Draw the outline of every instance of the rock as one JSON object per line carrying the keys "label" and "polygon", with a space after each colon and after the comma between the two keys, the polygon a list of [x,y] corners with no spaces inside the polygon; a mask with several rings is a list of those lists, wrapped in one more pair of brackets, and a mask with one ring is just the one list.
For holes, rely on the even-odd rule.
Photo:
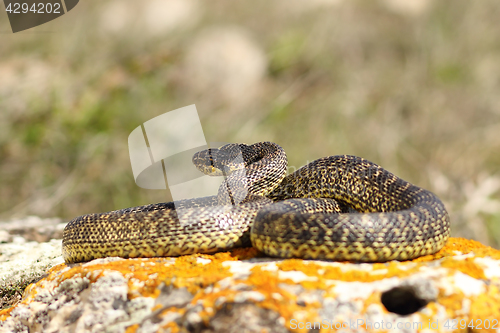
{"label": "rock", "polygon": [[23,237],[15,236],[12,243],[0,244],[0,279],[4,280],[9,279],[15,279],[16,274],[24,274],[27,272],[38,272],[45,273],[46,269],[58,264],[64,262],[61,255],[61,240],[52,240],[48,242],[41,243],[33,242],[27,242]]}
{"label": "rock", "polygon": [[12,241],[12,235],[8,232],[4,230],[0,230],[0,243],[7,243]]}
{"label": "rock", "polygon": [[[60,219],[43,219],[36,217],[26,217],[28,218],[4,222],[0,222],[0,238],[4,240],[0,245],[0,284],[5,281],[19,280],[22,276],[31,275],[43,275],[47,269],[53,266],[64,262],[61,256],[61,243],[62,233],[65,223],[61,223]],[[58,240],[51,238],[60,238]]]}
{"label": "rock", "polygon": [[61,223],[60,219],[42,219],[34,216],[21,219],[13,220],[5,222],[0,222],[0,309],[17,303],[20,299],[24,288],[29,284],[38,281],[46,272],[51,267],[63,262],[61,255],[61,240],[51,240],[51,238],[62,238],[62,233],[65,223]]}
{"label": "rock", "polygon": [[13,235],[18,235],[23,237],[26,241],[47,242],[51,239],[62,239],[63,231],[66,223],[57,218],[42,218],[35,216],[29,216],[22,219],[15,219],[10,221],[0,222],[0,243],[11,242]]}
{"label": "rock", "polygon": [[250,248],[211,255],[198,254],[174,258],[151,258],[129,259],[113,258],[99,259],[86,263],[68,265],[61,263],[50,269],[47,276],[25,290],[22,301],[13,307],[0,311],[0,332],[102,332],[285,332],[291,330],[314,332],[342,329],[346,331],[373,331],[394,329],[411,332],[424,331],[430,328],[445,331],[450,327],[472,323],[493,324],[500,316],[500,251],[484,246],[478,242],[452,237],[446,246],[437,254],[403,262],[360,264],[293,259],[285,260],[262,257],[257,250]]}

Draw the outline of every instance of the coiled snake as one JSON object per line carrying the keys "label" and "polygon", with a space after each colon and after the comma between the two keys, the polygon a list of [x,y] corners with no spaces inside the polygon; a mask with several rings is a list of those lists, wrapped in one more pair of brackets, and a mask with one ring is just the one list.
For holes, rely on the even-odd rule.
{"label": "coiled snake", "polygon": [[[359,157],[345,155],[320,158],[285,177],[287,161],[284,149],[270,141],[251,145],[230,144],[217,149],[210,149],[194,154],[193,161],[198,169],[209,175],[227,174],[216,196],[135,207],[99,214],[91,214],[78,217],[69,222],[63,233],[63,257],[67,263],[86,261],[96,258],[115,256],[127,258],[136,257],[172,256],[196,253],[211,253],[251,244],[267,255],[285,258],[296,257],[310,259],[346,260],[361,262],[375,262],[410,259],[436,252],[443,247],[449,236],[449,217],[443,203],[432,193],[403,180],[377,165]],[[182,224],[177,212],[183,210]]]}

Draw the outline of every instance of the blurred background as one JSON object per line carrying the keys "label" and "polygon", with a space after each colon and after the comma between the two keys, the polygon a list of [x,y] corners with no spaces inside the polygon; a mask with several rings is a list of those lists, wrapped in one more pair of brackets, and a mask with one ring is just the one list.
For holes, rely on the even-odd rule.
{"label": "blurred background", "polygon": [[359,155],[378,164],[409,181],[435,192],[445,203],[451,215],[452,235],[472,238],[498,248],[500,244],[500,5],[499,1],[431,0],[277,0],[271,1],[191,0],[99,1],[81,1],[70,13],[36,28],[12,35],[4,8],[0,13],[0,214],[2,220],[32,215],[70,219],[78,215],[170,200],[168,192],[142,189],[135,185],[128,154],[127,137],[133,129],[153,117],[190,104],[196,104],[207,142],[253,142],[270,140],[282,145],[287,152],[291,171],[319,157],[340,154]]}

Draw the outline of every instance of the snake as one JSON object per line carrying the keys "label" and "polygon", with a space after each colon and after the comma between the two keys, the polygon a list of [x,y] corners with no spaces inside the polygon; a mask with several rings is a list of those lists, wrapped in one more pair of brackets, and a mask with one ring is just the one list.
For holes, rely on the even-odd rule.
{"label": "snake", "polygon": [[376,164],[357,156],[345,155],[328,156],[316,160],[287,175],[287,157],[283,147],[271,142],[260,142],[253,144],[229,144],[196,152],[191,161],[203,175],[224,177],[216,195],[134,207],[76,217],[67,224],[63,233],[62,250],[65,263],[78,263],[106,257],[136,258],[179,256],[198,253],[212,253],[250,246],[271,257],[361,262],[385,262],[393,260],[408,260],[435,253],[445,245],[450,233],[450,219],[444,204],[435,194],[400,178]]}

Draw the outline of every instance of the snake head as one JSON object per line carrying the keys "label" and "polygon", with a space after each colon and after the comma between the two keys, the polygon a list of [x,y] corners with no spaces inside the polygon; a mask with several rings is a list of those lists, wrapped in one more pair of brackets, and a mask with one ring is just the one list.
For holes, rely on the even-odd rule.
{"label": "snake head", "polygon": [[213,176],[227,176],[236,171],[244,169],[246,165],[241,150],[241,144],[227,144],[219,148],[211,148],[195,153],[192,159],[193,163],[197,169],[206,175]]}

